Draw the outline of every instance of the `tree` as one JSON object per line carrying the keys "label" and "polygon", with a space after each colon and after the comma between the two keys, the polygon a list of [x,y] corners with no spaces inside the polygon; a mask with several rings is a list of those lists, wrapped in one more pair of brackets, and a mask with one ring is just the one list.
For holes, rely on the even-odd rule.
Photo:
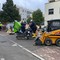
{"label": "tree", "polygon": [[19,10],[16,6],[16,5],[13,4],[13,0],[6,0],[6,3],[4,3],[2,8],[3,10],[3,15],[2,13],[4,21],[9,22],[14,22],[12,21],[16,20],[20,21],[21,20],[21,16],[19,14]]}
{"label": "tree", "polygon": [[27,23],[29,23],[32,18],[30,16],[27,20]]}
{"label": "tree", "polygon": [[3,22],[4,20],[5,15],[6,16],[4,12],[2,11],[0,11],[0,22]]}
{"label": "tree", "polygon": [[40,9],[37,10],[32,13],[32,15],[33,19],[37,25],[40,25],[43,21],[44,23],[44,18],[42,13]]}

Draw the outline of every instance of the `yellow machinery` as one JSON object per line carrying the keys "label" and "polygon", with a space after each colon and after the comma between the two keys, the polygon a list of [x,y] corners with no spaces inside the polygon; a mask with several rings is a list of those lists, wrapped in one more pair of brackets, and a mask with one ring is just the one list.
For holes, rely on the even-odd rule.
{"label": "yellow machinery", "polygon": [[46,31],[45,30],[41,36],[36,38],[35,43],[37,45],[44,44],[48,46],[52,45],[53,44],[57,44],[55,45],[60,46],[60,20],[50,20],[52,21],[48,21],[48,23]]}

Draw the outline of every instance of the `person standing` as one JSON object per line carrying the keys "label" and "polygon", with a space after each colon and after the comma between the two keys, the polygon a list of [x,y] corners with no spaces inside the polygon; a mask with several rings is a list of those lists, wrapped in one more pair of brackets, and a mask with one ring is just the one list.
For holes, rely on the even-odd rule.
{"label": "person standing", "polygon": [[21,22],[21,30],[24,34],[25,30],[26,24],[23,20],[23,22]]}
{"label": "person standing", "polygon": [[35,23],[32,19],[29,24],[32,32],[33,33],[33,37],[36,37],[36,32],[37,28]]}

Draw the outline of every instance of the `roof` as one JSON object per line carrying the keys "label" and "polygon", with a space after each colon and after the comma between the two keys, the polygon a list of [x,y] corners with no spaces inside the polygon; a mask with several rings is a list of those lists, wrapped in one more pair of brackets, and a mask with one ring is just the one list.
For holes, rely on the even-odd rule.
{"label": "roof", "polygon": [[56,19],[47,21],[48,22],[56,21],[60,21],[60,19]]}

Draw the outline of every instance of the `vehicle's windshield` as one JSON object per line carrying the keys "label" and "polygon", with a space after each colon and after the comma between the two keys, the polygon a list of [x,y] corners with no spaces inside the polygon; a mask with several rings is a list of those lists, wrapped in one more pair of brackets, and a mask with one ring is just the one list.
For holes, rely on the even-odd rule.
{"label": "vehicle's windshield", "polygon": [[53,26],[59,27],[60,26],[60,22],[53,22],[52,25]]}
{"label": "vehicle's windshield", "polygon": [[56,20],[52,21],[49,21],[48,24],[47,30],[48,32],[51,31],[55,30],[60,29],[60,21]]}

